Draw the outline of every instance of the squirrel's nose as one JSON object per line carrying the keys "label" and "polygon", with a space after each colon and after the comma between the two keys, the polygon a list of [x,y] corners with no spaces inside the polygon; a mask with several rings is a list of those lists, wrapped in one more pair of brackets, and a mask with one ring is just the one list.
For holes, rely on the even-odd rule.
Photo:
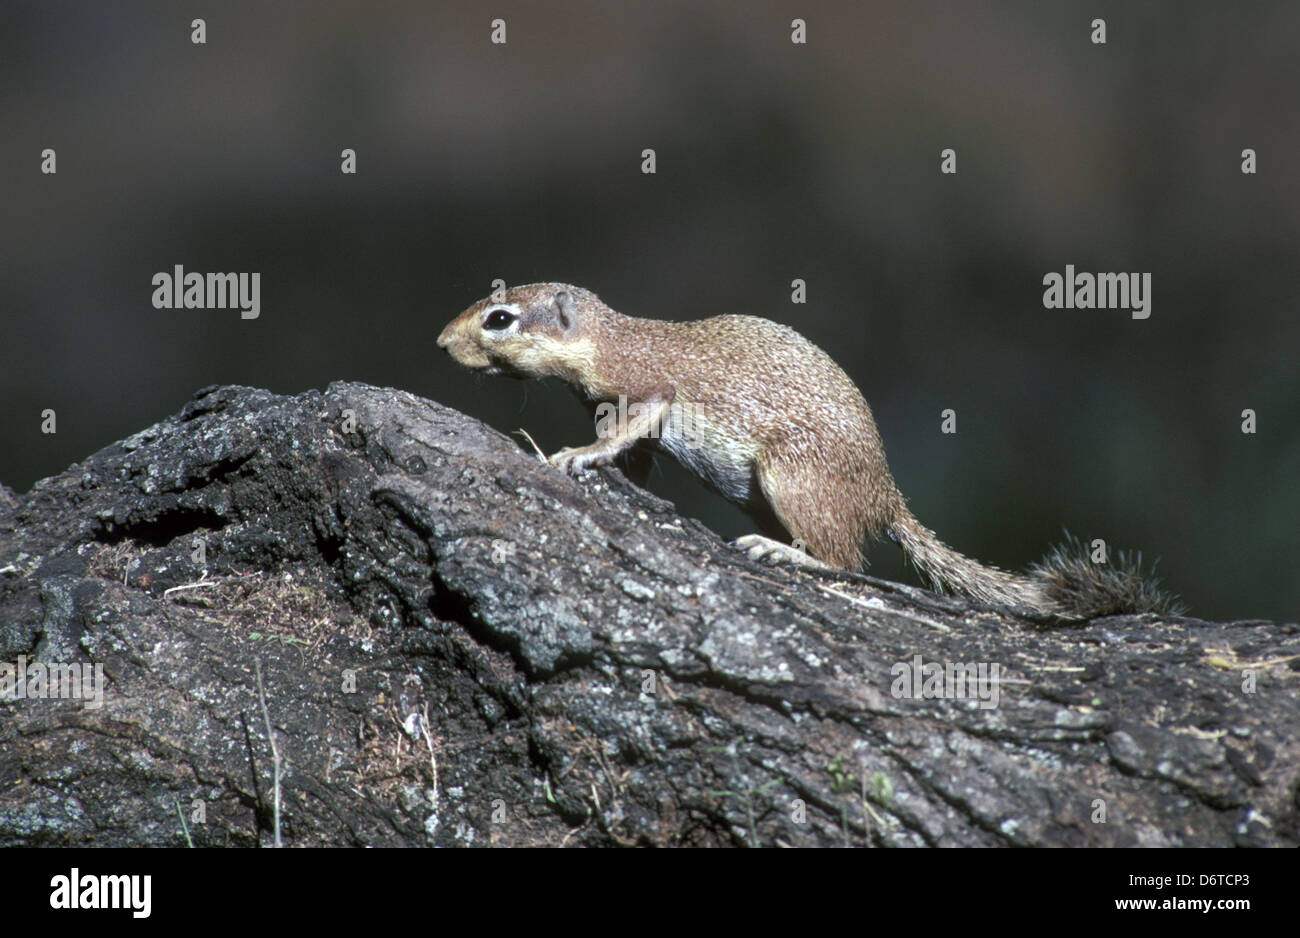
{"label": "squirrel's nose", "polygon": [[438,347],[446,350],[450,343],[451,326],[450,325],[442,331],[437,340]]}

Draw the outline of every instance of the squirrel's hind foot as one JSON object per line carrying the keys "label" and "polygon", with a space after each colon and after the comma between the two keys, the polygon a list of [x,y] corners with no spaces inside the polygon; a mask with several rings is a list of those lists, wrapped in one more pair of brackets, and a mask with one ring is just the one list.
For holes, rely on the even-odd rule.
{"label": "squirrel's hind foot", "polygon": [[742,536],[731,542],[729,546],[743,552],[752,560],[773,564],[788,563],[812,569],[833,570],[834,568],[796,547],[756,534]]}

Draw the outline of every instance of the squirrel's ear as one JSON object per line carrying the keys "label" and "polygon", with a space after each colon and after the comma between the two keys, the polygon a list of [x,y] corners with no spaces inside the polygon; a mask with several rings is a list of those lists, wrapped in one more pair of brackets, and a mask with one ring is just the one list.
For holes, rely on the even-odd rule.
{"label": "squirrel's ear", "polygon": [[579,313],[570,293],[566,291],[558,291],[554,297],[559,325],[565,333],[570,333],[577,327],[579,320]]}

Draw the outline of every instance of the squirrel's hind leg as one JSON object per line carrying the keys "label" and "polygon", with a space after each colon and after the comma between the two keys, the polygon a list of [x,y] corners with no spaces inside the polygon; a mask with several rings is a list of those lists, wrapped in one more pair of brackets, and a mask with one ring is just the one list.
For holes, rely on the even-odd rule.
{"label": "squirrel's hind leg", "polygon": [[[755,475],[770,512],[789,534],[794,546],[788,548],[819,562],[821,566],[859,572],[863,565],[862,545],[866,524],[860,519],[861,506],[831,497],[833,493],[853,493],[855,483],[828,476],[818,462],[803,459],[778,445],[765,448],[755,462]],[[757,541],[750,541],[745,550],[759,545]]]}

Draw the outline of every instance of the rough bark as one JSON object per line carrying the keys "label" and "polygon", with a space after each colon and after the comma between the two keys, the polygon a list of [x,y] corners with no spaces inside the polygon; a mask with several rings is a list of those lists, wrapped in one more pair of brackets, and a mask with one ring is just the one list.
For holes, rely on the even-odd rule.
{"label": "rough bark", "polygon": [[[249,845],[270,843],[274,817],[273,769],[253,662],[259,662],[282,763],[282,832],[287,845],[648,844],[673,845],[1297,845],[1300,759],[1300,631],[1295,624],[1114,617],[1071,626],[1025,620],[893,583],[756,565],[611,469],[574,481],[542,465],[512,440],[461,414],[402,392],[341,383],[293,398],[232,386],[201,391],[181,412],[17,496],[0,487],[0,662],[103,664],[104,703],[28,698],[0,701],[0,844],[184,845]],[[894,665],[979,661],[1003,667],[999,705],[896,695]]]}

